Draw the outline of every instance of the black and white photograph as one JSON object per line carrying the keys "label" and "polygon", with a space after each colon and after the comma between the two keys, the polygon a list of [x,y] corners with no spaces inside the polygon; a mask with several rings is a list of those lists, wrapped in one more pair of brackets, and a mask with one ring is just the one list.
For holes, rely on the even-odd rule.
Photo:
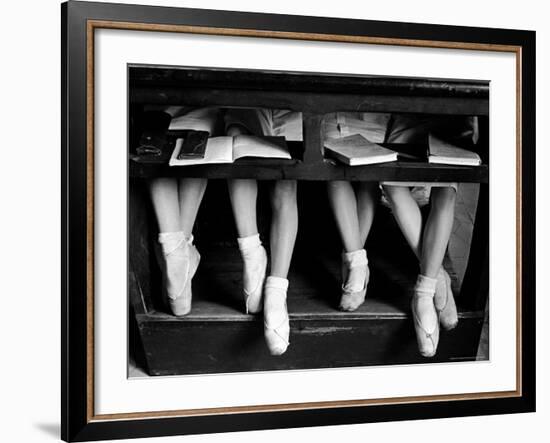
{"label": "black and white photograph", "polygon": [[64,220],[62,227],[62,438],[71,441],[245,431],[528,412],[535,411],[534,189],[535,35],[531,31],[360,19],[70,1],[62,6],[62,197]]}
{"label": "black and white photograph", "polygon": [[292,0],[89,0],[29,0],[2,3],[1,136],[0,186],[2,197],[0,240],[2,301],[0,385],[2,417],[0,441],[24,443],[106,441],[226,443],[502,442],[545,441],[550,417],[550,322],[544,318],[550,310],[549,247],[550,131],[545,130],[550,118],[550,29],[543,2],[496,3],[471,0],[449,3],[433,0],[379,2]]}
{"label": "black and white photograph", "polygon": [[490,81],[486,79],[435,78],[128,64],[128,377],[134,377],[443,363],[489,361],[489,137]]}

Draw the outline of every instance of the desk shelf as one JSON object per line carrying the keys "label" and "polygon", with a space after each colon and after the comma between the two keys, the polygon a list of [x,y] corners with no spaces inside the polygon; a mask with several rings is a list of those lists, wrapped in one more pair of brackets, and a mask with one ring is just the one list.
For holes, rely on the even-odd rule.
{"label": "desk shelf", "polygon": [[489,177],[489,171],[487,165],[475,166],[456,166],[403,161],[363,166],[349,166],[335,163],[327,160],[316,163],[307,163],[297,160],[246,160],[242,159],[233,164],[201,165],[178,167],[171,167],[165,164],[154,163],[150,162],[130,161],[129,172],[131,177],[140,178],[169,177],[202,177],[215,179],[236,178],[255,178],[263,180],[275,180],[286,179],[309,180],[392,181],[445,182],[467,182],[488,183]]}

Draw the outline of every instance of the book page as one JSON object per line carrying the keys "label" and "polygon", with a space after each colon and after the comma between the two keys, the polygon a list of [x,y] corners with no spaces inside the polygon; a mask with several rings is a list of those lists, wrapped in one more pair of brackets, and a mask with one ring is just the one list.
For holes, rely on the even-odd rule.
{"label": "book page", "polygon": [[183,142],[183,139],[178,139],[173,153],[169,163],[172,166],[185,166],[205,164],[214,164],[231,163],[233,162],[232,153],[233,137],[223,136],[217,137],[209,138],[206,146],[204,159],[184,159],[178,160],[177,158]]}
{"label": "book page", "polygon": [[329,138],[324,141],[324,145],[328,148],[333,149],[347,149],[345,150],[360,148],[362,147],[365,148],[376,144],[369,142],[366,138],[359,134],[354,134],[343,137],[335,138]]}
{"label": "book page", "polygon": [[291,159],[284,137],[260,137],[248,135],[239,135],[234,137],[233,142],[233,161],[243,157],[272,158],[287,159]]}

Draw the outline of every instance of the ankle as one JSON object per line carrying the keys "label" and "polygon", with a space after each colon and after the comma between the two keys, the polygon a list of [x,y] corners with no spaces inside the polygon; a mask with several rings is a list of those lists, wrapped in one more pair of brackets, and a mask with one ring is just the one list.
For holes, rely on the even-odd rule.
{"label": "ankle", "polygon": [[287,296],[287,291],[289,283],[287,279],[273,276],[269,276],[266,280],[264,292],[264,320],[267,326],[271,327],[275,327],[288,317],[286,304]]}
{"label": "ankle", "polygon": [[342,252],[342,258],[343,262],[350,268],[360,266],[364,266],[368,265],[368,261],[365,249],[359,249],[354,251],[348,252]]}
{"label": "ankle", "polygon": [[245,237],[241,237],[237,238],[239,249],[243,258],[246,258],[252,254],[252,255],[256,252],[262,249],[262,243],[260,237],[258,233]]}
{"label": "ankle", "polygon": [[416,282],[414,290],[416,295],[421,296],[428,296],[433,298],[435,293],[437,282],[438,282],[437,278],[431,278],[421,274],[419,274]]}
{"label": "ankle", "polygon": [[344,292],[354,293],[364,290],[368,281],[368,261],[365,248],[354,251],[342,253],[342,260],[344,267],[342,274],[343,280],[343,285],[342,287]]}
{"label": "ankle", "polygon": [[273,276],[267,276],[264,287],[264,309],[266,313],[280,311],[286,303],[287,293],[289,283],[287,279]]}
{"label": "ankle", "polygon": [[274,276],[268,276],[266,280],[265,286],[266,290],[270,289],[274,290],[279,293],[284,293],[285,297],[288,289],[289,283],[288,279],[280,277]]}
{"label": "ankle", "polygon": [[191,235],[187,236],[183,231],[176,231],[172,232],[162,232],[158,234],[158,241],[162,248],[164,255],[168,255],[172,253],[176,250],[182,247],[192,244],[193,240],[193,236]]}

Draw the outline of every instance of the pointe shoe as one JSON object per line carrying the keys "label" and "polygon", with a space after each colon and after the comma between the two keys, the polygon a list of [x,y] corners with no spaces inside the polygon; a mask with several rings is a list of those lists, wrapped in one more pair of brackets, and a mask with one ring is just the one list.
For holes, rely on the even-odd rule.
{"label": "pointe shoe", "polygon": [[264,335],[268,349],[271,355],[278,356],[285,353],[289,345],[289,334],[290,330],[289,319],[286,300],[287,294],[288,280],[281,278],[271,276],[266,279],[264,301]]}
{"label": "pointe shoe", "polygon": [[243,260],[243,293],[245,301],[245,309],[247,314],[250,313],[255,314],[261,312],[262,308],[262,298],[267,266],[267,254],[260,240],[259,234],[255,234],[250,236],[239,238],[237,239]]}
{"label": "pointe shoe", "polygon": [[[432,357],[436,354],[439,338],[439,318],[433,301],[434,297],[435,287],[437,280],[428,278],[423,276],[419,276],[411,303],[411,307],[418,346],[420,354],[425,357]],[[430,284],[434,289],[428,289],[425,285],[425,280],[430,280]]]}
{"label": "pointe shoe", "polygon": [[265,280],[267,267],[267,254],[264,247],[261,244],[254,248],[241,251],[243,259],[243,292],[245,300],[245,307],[246,313],[256,314],[262,311],[262,302],[263,288]]}
{"label": "pointe shoe", "polygon": [[164,262],[163,282],[167,297],[169,307],[175,316],[183,316],[189,313],[191,309],[192,292],[191,291],[191,281],[198,267],[200,256],[196,248],[192,243],[192,237],[188,239],[181,233],[181,235],[171,235],[180,233],[163,233],[159,235],[159,242],[161,245]]}
{"label": "pointe shoe", "polygon": [[438,282],[437,283],[434,299],[434,304],[438,314],[440,323],[443,328],[448,331],[454,329],[458,323],[458,317],[457,310],[451,287],[451,281],[447,272],[441,267],[437,277]]}
{"label": "pointe shoe", "polygon": [[[365,249],[342,254],[342,279],[344,283],[342,286],[342,293],[339,306],[340,310],[350,312],[355,310],[364,303],[366,295],[367,287],[370,275]],[[357,276],[364,283],[360,289],[357,288],[357,284],[354,284],[353,280],[357,280]],[[360,274],[352,277],[352,273]]]}

